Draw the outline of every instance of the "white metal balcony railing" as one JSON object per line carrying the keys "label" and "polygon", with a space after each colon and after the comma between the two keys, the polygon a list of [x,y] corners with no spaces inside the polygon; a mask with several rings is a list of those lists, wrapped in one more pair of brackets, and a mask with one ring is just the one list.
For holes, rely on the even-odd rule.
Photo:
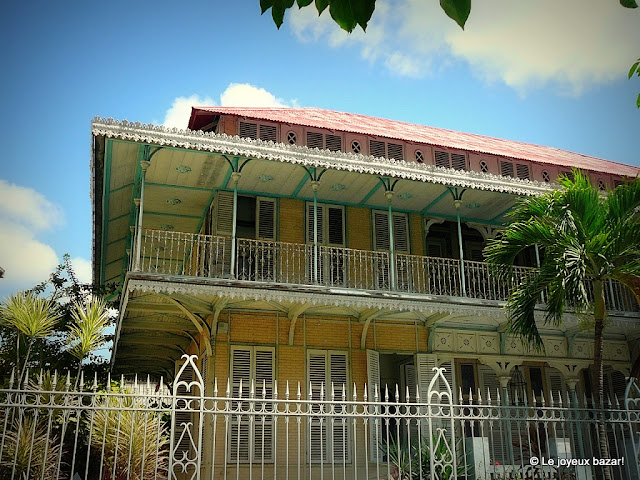
{"label": "white metal balcony railing", "polygon": [[279,385],[272,379],[270,385],[241,384],[224,386],[200,376],[196,356],[187,357],[170,390],[161,383],[105,382],[106,388],[99,391],[97,382],[72,388],[73,379],[44,374],[0,390],[0,479],[38,480],[239,479],[339,479],[451,480],[546,479],[590,480],[601,477],[595,460],[601,458],[599,425],[603,425],[613,480],[639,479],[640,429],[640,390],[633,379],[627,388],[625,398],[615,399],[604,409],[593,409],[555,391],[545,403],[515,405],[497,391],[476,392],[473,404],[456,402],[463,392],[453,392],[442,369],[434,369],[433,379],[424,391],[386,391],[341,385],[311,385],[305,394],[304,386]]}
{"label": "white metal balcony railing", "polygon": [[[232,276],[231,241],[229,237],[154,230],[145,230],[142,237],[139,270],[148,273],[218,278],[234,278],[239,280],[285,284],[316,285],[354,289],[394,291],[430,295],[463,296],[461,269],[461,261],[454,259],[403,254],[394,254],[396,279],[395,285],[391,285],[389,252],[362,250],[340,247],[318,246],[317,271],[313,245],[237,238],[235,266]],[[505,301],[510,294],[511,284],[495,277],[486,263],[467,260],[463,261],[466,295],[471,298]],[[616,282],[607,282],[605,294],[608,308],[612,310],[634,312],[640,311],[640,307],[631,291]],[[516,283],[537,271],[533,267],[514,267]]]}

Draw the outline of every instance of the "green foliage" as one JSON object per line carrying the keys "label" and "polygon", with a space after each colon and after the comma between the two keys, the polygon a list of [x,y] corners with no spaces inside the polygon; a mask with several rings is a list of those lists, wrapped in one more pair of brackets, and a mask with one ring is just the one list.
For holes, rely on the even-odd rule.
{"label": "green foliage", "polygon": [[102,346],[106,342],[104,331],[110,323],[110,320],[105,301],[98,298],[91,298],[88,302],[84,303],[76,302],[71,313],[72,322],[68,330],[68,351],[81,363],[89,353]]}
{"label": "green foliage", "polygon": [[105,467],[111,473],[115,462],[115,478],[129,478],[133,480],[152,480],[158,478],[165,478],[168,469],[169,441],[168,432],[158,413],[151,411],[135,411],[145,406],[133,397],[105,396],[99,403],[97,412],[91,417],[89,425],[91,432],[91,445],[96,453],[101,456],[104,451]]}
{"label": "green foliage", "polygon": [[[348,32],[352,32],[359,24],[364,31],[375,9],[375,0],[315,0],[315,6],[319,15],[328,7],[330,14],[333,19],[340,27]],[[287,9],[291,8],[294,4],[294,0],[260,0],[261,9],[263,14],[271,8],[272,18],[279,29],[284,20],[284,15]],[[312,2],[312,0],[297,0],[298,8],[308,7]]]}
{"label": "green foliage", "polygon": [[638,6],[635,0],[620,0],[620,4],[624,7],[627,8],[637,8]]}
{"label": "green foliage", "polygon": [[560,325],[566,306],[582,311],[595,308],[594,298],[599,298],[593,286],[599,281],[613,279],[629,285],[640,280],[640,226],[635,211],[640,204],[640,179],[633,180],[604,195],[591,184],[587,176],[578,171],[573,171],[574,181],[565,176],[559,181],[563,188],[542,196],[522,200],[511,216],[513,221],[498,238],[489,243],[485,251],[487,259],[496,273],[508,281],[514,282],[513,265],[516,255],[526,249],[537,245],[541,254],[541,266],[538,274],[515,286],[507,303],[511,332],[517,334],[533,347],[542,348],[542,341],[534,316],[534,308],[543,294],[546,301],[545,323]]}
{"label": "green foliage", "polygon": [[[396,443],[392,436],[388,448],[389,461],[394,465],[393,479],[424,479],[431,478],[432,452],[433,450],[434,478],[441,480],[448,480],[453,478],[453,452],[448,440],[443,436],[434,434],[431,441],[426,435],[421,438],[419,445],[411,445],[411,449],[405,444]],[[456,478],[464,478],[467,472],[466,463],[464,458],[461,437],[455,442],[456,448]],[[381,445],[382,450],[387,449],[386,445]]]}
{"label": "green foliage", "polygon": [[471,0],[440,0],[440,4],[445,13],[459,25],[463,30],[470,13],[471,7]]}
{"label": "green foliage", "polygon": [[[635,62],[630,69],[628,76],[630,80],[632,78],[635,73],[639,78],[640,76],[640,58]],[[638,108],[640,108],[640,95],[639,93],[637,99],[636,103]]]}

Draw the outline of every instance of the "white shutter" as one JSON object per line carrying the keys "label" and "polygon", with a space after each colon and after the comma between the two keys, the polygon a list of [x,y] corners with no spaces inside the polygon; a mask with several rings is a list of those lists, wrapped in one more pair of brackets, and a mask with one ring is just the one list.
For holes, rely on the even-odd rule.
{"label": "white shutter", "polygon": [[[508,458],[507,447],[501,436],[505,435],[507,423],[503,421],[502,425],[494,421],[490,428],[485,428],[483,433],[489,437],[489,441],[490,457],[493,463],[497,462],[504,466],[507,462],[506,459]],[[482,404],[486,406],[488,397],[490,396],[492,405],[497,405],[498,391],[502,398],[502,390],[496,374],[491,367],[484,365],[479,365],[478,370],[482,400]],[[516,432],[518,431],[516,426]]]}
{"label": "white shutter", "polygon": [[[384,451],[381,449],[383,425],[383,419],[374,416],[373,413],[381,413],[380,406],[370,407],[368,425],[369,431],[370,461],[382,462]],[[375,395],[377,390],[378,394],[377,402],[381,401],[379,352],[367,349],[367,387],[368,401],[371,402],[377,401]]]}
{"label": "white shutter", "polygon": [[[307,202],[307,243],[312,244],[314,243],[314,206],[313,202]],[[324,221],[323,223],[324,215],[324,205],[320,204],[317,204],[317,241],[319,245],[323,243]]]}
{"label": "white shutter", "polygon": [[257,239],[270,240],[275,240],[276,236],[276,200],[272,198],[258,197],[257,200],[256,216],[257,234]]}
{"label": "white shutter", "polygon": [[[265,347],[231,346],[231,370],[232,397],[240,397],[240,386],[242,382],[242,393],[241,398],[249,398],[252,380],[255,387],[255,398],[261,399],[264,385],[267,399],[272,398],[273,392],[274,370],[274,349]],[[229,436],[229,460],[242,462],[253,461],[271,461],[273,457],[273,424],[272,417],[255,415],[252,423],[250,415],[240,416],[234,415],[231,421]],[[244,410],[248,409],[248,402],[233,402],[232,408],[236,409],[240,407]],[[260,410],[262,406],[256,405],[255,409]]]}
{"label": "white shutter", "polygon": [[[437,396],[435,396],[431,399],[429,399],[428,392],[429,385],[434,375],[434,367],[436,367],[436,356],[432,354],[415,354],[416,379],[417,379],[418,390],[420,394],[420,403],[437,402]],[[422,416],[420,425],[421,437],[428,439],[430,434],[428,418]],[[421,414],[427,414],[427,410],[426,407],[421,407]]]}
{"label": "white shutter", "polygon": [[[326,399],[327,371],[326,352],[322,351],[310,351],[308,355],[308,369],[309,387],[311,390],[311,399],[317,401],[322,401]],[[309,454],[311,462],[326,462],[328,458],[327,423],[326,419],[322,417],[309,417]],[[313,406],[311,411],[319,412],[321,408]],[[320,418],[324,419],[321,424]]]}
{"label": "white shutter", "polygon": [[[349,461],[349,432],[350,427],[349,418],[342,416],[329,420],[330,432],[330,436],[331,452],[334,460],[337,462]],[[328,352],[330,380],[328,384],[330,396],[332,387],[334,388],[335,400],[339,402],[342,398],[343,389],[349,399],[349,387],[347,375],[347,354],[344,352],[332,352]]]}
{"label": "white shutter", "polygon": [[215,222],[215,230],[216,235],[231,235],[233,226],[233,192],[228,191],[218,190],[216,193],[216,197],[214,213],[216,221]]}
{"label": "white shutter", "polygon": [[394,249],[396,253],[409,253],[410,249],[409,240],[409,235],[408,218],[406,214],[400,213],[394,213],[393,216]]}

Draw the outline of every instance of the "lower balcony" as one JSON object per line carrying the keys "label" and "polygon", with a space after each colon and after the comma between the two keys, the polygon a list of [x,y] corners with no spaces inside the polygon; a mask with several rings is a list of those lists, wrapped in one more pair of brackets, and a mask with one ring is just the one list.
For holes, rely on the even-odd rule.
{"label": "lower balcony", "polygon": [[[505,301],[511,292],[511,283],[492,276],[488,264],[482,262],[435,257],[346,248],[238,238],[234,250],[230,237],[155,230],[143,230],[140,246],[140,255],[131,268],[141,272],[177,276],[224,279],[285,285],[314,285],[346,289],[394,292]],[[638,312],[640,308],[632,293],[616,282],[610,282],[606,292],[608,308],[615,311]],[[516,283],[537,271],[533,267],[514,267]]]}

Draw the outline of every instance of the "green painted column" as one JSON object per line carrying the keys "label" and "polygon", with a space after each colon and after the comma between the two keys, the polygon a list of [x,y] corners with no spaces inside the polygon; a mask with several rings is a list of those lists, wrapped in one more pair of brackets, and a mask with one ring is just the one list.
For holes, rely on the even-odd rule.
{"label": "green painted column", "polygon": [[236,276],[235,274],[236,262],[236,252],[237,248],[236,244],[237,228],[237,208],[238,186],[238,182],[240,178],[241,173],[237,171],[233,171],[231,175],[232,182],[234,187],[233,194],[232,221],[231,251],[230,276],[233,280]]}
{"label": "green painted column", "polygon": [[315,180],[311,182],[313,192],[313,283],[318,284],[319,282],[319,261],[318,238],[318,221],[317,210],[318,206],[317,197],[317,193],[319,186],[319,181]]}
{"label": "green painted column", "polygon": [[394,240],[393,224],[392,201],[394,193],[392,190],[386,190],[384,194],[387,199],[388,203],[388,220],[389,238],[390,244],[389,249],[390,253],[389,262],[390,288],[392,290],[396,290],[396,272]]}
{"label": "green painted column", "polygon": [[144,203],[144,199],[145,179],[147,170],[150,165],[150,161],[145,160],[141,162],[142,175],[141,180],[140,195],[138,211],[137,237],[136,248],[136,255],[135,270],[140,272],[141,268],[141,250],[143,217]]}
{"label": "green painted column", "polygon": [[462,203],[462,199],[455,199],[454,203],[456,210],[458,240],[460,263],[460,272],[461,282],[462,296],[467,296],[466,291],[466,278],[464,261],[463,244],[462,234],[461,229],[460,208]]}

